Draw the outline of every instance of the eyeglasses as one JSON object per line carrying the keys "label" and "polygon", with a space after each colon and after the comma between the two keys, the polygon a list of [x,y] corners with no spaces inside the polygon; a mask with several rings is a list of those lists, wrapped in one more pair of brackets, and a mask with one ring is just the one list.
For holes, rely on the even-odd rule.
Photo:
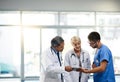
{"label": "eyeglasses", "polygon": [[89,42],[87,42],[91,45],[95,45],[97,43],[95,42],[91,42],[93,41]]}

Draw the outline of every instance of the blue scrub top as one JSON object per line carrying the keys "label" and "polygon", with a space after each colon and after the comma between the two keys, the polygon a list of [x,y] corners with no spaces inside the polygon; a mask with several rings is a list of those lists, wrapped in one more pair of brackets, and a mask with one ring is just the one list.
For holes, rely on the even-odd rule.
{"label": "blue scrub top", "polygon": [[100,49],[99,48],[95,55],[94,59],[94,63],[96,66],[100,66],[100,63],[104,60],[105,60],[109,63],[107,63],[107,67],[106,67],[105,71],[96,73],[94,73],[93,80],[94,78],[94,82],[115,82],[115,77],[113,65],[112,54],[108,47],[104,45],[102,45]]}

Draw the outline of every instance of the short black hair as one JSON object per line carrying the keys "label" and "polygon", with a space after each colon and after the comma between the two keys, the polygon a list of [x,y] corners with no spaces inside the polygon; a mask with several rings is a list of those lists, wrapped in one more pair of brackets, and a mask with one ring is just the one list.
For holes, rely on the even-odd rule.
{"label": "short black hair", "polygon": [[61,36],[58,36],[54,37],[51,41],[51,46],[53,47],[60,46],[61,43],[65,41],[64,40]]}
{"label": "short black hair", "polygon": [[100,34],[98,32],[94,31],[92,32],[88,35],[89,42],[90,41],[96,41],[101,40]]}

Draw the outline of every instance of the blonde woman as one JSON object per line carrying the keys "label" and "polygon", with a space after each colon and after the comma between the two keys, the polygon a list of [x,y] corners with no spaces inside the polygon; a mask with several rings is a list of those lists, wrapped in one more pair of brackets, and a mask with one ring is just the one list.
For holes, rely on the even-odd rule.
{"label": "blonde woman", "polygon": [[71,43],[73,47],[74,48],[70,50],[66,53],[64,62],[65,66],[71,66],[72,67],[72,71],[69,72],[69,77],[70,77],[72,82],[88,82],[89,74],[83,73],[84,72],[79,72],[78,73],[77,68],[83,67],[81,68],[90,69],[91,67],[90,58],[89,53],[81,48],[81,39],[77,36],[73,36],[71,39]]}

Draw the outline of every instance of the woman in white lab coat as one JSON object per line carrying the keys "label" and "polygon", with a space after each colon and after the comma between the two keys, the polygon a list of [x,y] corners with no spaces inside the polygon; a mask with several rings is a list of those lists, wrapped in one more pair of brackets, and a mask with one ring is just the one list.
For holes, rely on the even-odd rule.
{"label": "woman in white lab coat", "polygon": [[[63,37],[57,36],[55,37],[51,40],[51,47],[49,48],[42,54],[41,59],[41,69],[40,78],[40,82],[63,82],[65,79],[67,82],[71,82],[69,80],[69,76],[67,79],[66,75],[67,77],[67,71],[66,73],[65,69],[71,70],[72,68],[68,66],[69,67],[64,68],[66,67],[62,66],[62,57],[61,52],[63,51],[64,47],[64,40],[61,38]],[[64,75],[65,73],[65,77]]]}
{"label": "woman in white lab coat", "polygon": [[73,71],[69,72],[69,77],[70,77],[72,82],[88,82],[89,74],[84,73],[80,72],[78,72],[76,68],[80,68],[81,67],[86,69],[90,69],[91,68],[90,57],[88,52],[82,49],[81,48],[81,41],[79,37],[77,36],[75,36],[71,38],[71,44],[72,42],[73,49],[70,50],[66,53],[65,58],[65,62],[64,60],[65,66],[71,66],[73,69]]}

